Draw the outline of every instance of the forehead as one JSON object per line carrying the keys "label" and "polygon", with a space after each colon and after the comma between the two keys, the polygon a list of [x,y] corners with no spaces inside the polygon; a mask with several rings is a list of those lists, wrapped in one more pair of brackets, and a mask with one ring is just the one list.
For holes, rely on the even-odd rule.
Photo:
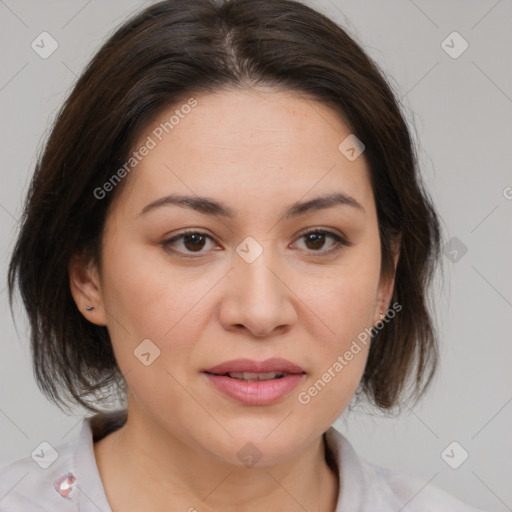
{"label": "forehead", "polygon": [[224,90],[210,94],[193,96],[194,108],[184,108],[189,98],[159,112],[148,124],[134,146],[135,151],[146,144],[152,146],[130,174],[132,199],[138,204],[154,200],[166,193],[183,193],[230,199],[234,209],[242,208],[249,197],[260,205],[276,203],[281,207],[285,196],[292,202],[304,197],[340,191],[357,197],[358,202],[368,204],[373,198],[364,154],[352,162],[340,151],[339,145],[352,132],[340,115],[328,106],[296,92],[261,88],[244,90]]}

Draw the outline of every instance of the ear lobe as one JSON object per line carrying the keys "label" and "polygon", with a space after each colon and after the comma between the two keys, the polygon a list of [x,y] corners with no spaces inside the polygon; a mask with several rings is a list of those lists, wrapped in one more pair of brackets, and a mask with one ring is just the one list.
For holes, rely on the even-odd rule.
{"label": "ear lobe", "polygon": [[381,279],[379,283],[377,298],[375,305],[373,324],[374,325],[380,321],[385,316],[390,304],[392,298],[395,281],[396,270],[399,258],[401,235],[398,240],[392,244],[393,258],[393,274],[390,276],[381,276]]}
{"label": "ear lobe", "polygon": [[[70,282],[70,287],[71,293],[78,308],[82,313],[86,319],[97,325],[106,325],[106,318],[104,312],[104,308],[100,281],[96,266],[92,262],[88,261],[81,255],[73,255],[70,259],[68,266],[68,271]],[[86,306],[93,306],[92,310],[86,310]]]}

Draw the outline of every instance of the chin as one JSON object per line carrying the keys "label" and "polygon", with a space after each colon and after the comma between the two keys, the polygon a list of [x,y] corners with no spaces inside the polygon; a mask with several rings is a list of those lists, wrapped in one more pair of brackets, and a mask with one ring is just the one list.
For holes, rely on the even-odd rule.
{"label": "chin", "polygon": [[253,419],[231,428],[225,423],[225,427],[231,435],[222,435],[215,440],[211,435],[204,439],[203,446],[215,456],[229,464],[242,467],[269,467],[286,462],[302,451],[310,440],[312,433],[308,435],[308,431],[303,427],[296,430],[285,424],[287,420],[280,425],[275,421],[259,421]]}

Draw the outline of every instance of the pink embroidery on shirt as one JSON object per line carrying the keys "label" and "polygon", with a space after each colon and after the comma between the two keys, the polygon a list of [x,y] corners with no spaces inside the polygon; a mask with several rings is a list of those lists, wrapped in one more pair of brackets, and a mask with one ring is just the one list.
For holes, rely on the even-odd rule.
{"label": "pink embroidery on shirt", "polygon": [[72,485],[76,479],[74,475],[69,471],[67,474],[61,477],[54,482],[54,487],[57,492],[62,496],[66,498],[70,499],[68,495],[70,494],[73,489]]}

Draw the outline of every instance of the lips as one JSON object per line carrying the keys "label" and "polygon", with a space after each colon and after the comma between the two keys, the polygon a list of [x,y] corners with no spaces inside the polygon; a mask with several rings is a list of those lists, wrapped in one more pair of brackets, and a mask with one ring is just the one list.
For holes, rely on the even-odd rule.
{"label": "lips", "polygon": [[255,405],[262,406],[276,403],[288,396],[306,377],[306,372],[299,366],[287,360],[279,358],[274,358],[259,362],[247,359],[240,359],[229,361],[207,369],[202,372],[213,387],[229,398],[245,405]]}
{"label": "lips", "polygon": [[236,379],[248,381],[259,381],[275,379],[279,379],[291,374],[283,372],[274,371],[272,372],[259,372],[228,372],[225,376]]}
{"label": "lips", "polygon": [[[297,365],[285,359],[279,358],[272,358],[260,362],[248,359],[238,359],[225,362],[205,370],[205,373],[216,375],[224,375],[236,378],[241,378],[244,373],[253,380],[256,374],[262,377],[260,380],[265,380],[269,378],[280,378],[287,375],[294,374],[301,374],[305,373],[304,369]],[[276,372],[276,376],[271,376],[271,372]]]}

